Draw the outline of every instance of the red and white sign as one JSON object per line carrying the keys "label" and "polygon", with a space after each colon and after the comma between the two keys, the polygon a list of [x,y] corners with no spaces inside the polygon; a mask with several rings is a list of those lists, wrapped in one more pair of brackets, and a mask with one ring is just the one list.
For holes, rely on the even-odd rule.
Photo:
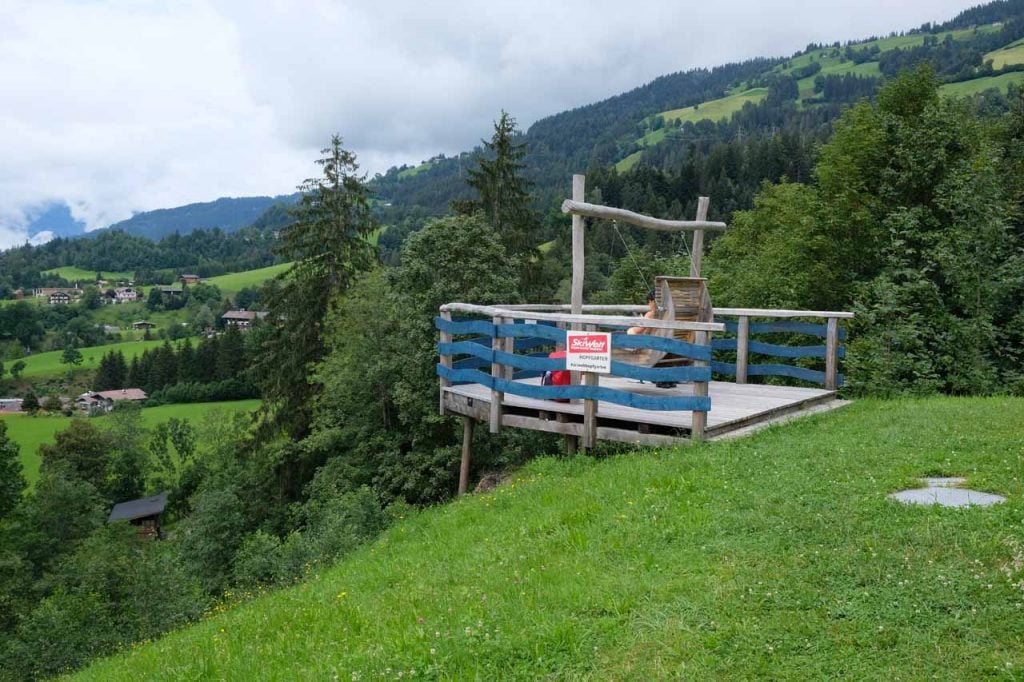
{"label": "red and white sign", "polygon": [[607,374],[611,373],[611,333],[567,331],[566,368],[572,371],[594,372]]}

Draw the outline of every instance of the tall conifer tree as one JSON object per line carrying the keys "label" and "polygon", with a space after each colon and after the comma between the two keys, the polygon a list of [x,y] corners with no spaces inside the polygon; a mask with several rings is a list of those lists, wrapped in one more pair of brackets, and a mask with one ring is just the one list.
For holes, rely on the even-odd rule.
{"label": "tall conifer tree", "polygon": [[376,226],[370,211],[369,195],[364,176],[359,175],[355,155],[343,148],[341,137],[335,134],[317,162],[322,170],[322,177],[308,179],[299,187],[302,197],[293,211],[294,222],[282,232],[279,254],[294,264],[273,286],[267,288],[268,322],[271,328],[262,334],[260,351],[253,365],[253,376],[269,406],[270,424],[283,427],[295,436],[303,436],[308,430],[311,400],[319,389],[310,379],[311,365],[322,360],[325,351],[322,329],[326,313],[334,306],[339,294],[348,289],[357,273],[370,269],[376,263],[376,252],[367,239]]}

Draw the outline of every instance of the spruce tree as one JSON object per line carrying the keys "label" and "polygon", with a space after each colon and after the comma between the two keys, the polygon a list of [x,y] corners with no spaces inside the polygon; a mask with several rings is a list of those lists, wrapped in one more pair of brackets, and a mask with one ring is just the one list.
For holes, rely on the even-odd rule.
{"label": "spruce tree", "polygon": [[509,114],[502,110],[500,117],[494,124],[494,133],[490,141],[482,141],[484,149],[475,159],[477,167],[468,171],[467,184],[477,192],[478,199],[466,202],[456,202],[453,206],[459,213],[471,213],[478,210],[482,211],[490,225],[496,230],[509,256],[516,258],[531,253],[536,245],[538,221],[530,208],[530,182],[523,177],[526,166],[523,160],[526,154],[526,143],[517,143],[516,139],[520,134],[516,129],[516,120]]}
{"label": "spruce tree", "polygon": [[22,473],[22,467],[20,462],[18,445],[7,436],[7,425],[4,421],[0,421],[0,519],[4,518],[18,503],[27,484]]}
{"label": "spruce tree", "polygon": [[303,436],[308,430],[312,399],[320,390],[310,379],[310,366],[322,360],[325,352],[322,329],[327,312],[334,308],[340,294],[348,289],[357,273],[370,269],[376,263],[375,250],[368,239],[376,224],[371,214],[369,195],[364,176],[359,175],[355,155],[343,148],[341,138],[335,134],[317,163],[322,168],[322,177],[309,179],[299,187],[302,196],[292,213],[295,222],[282,231],[279,255],[294,263],[288,272],[277,280],[277,287],[268,287],[267,306],[270,312],[259,352],[252,365],[252,377],[261,388],[271,425],[284,428],[295,436]]}

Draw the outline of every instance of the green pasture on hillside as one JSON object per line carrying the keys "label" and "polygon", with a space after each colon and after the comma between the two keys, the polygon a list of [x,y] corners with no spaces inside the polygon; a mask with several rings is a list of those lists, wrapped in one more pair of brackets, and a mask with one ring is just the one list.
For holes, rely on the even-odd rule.
{"label": "green pasture on hillside", "polygon": [[[23,414],[11,415],[7,414],[0,416],[0,420],[7,423],[9,437],[19,445],[21,462],[26,479],[31,483],[38,479],[39,462],[38,449],[41,444],[52,443],[57,432],[67,428],[72,417],[40,415],[34,416]],[[166,405],[142,409],[143,424],[148,427],[152,427],[173,417],[197,421],[216,411],[248,411],[256,409],[259,405],[259,399],[210,403],[198,403]],[[103,417],[96,417],[91,419],[102,421]]]}
{"label": "green pasture on hillside", "polygon": [[[854,49],[864,49],[876,46],[883,52],[899,48],[915,47],[923,44],[926,33],[913,34],[887,37],[858,43],[853,45]],[[846,46],[838,47],[840,54],[838,58],[829,57],[834,48],[830,47],[818,50],[814,50],[789,60],[787,68],[776,67],[778,71],[788,73],[795,69],[807,66],[816,60],[822,62],[824,72],[828,60],[837,60],[845,61],[842,56]],[[936,38],[941,42],[947,34],[951,34],[954,40],[963,40],[972,36],[976,31],[984,33],[996,31],[1000,27],[988,25],[975,28],[961,29],[935,34]]]}
{"label": "green pasture on hillside", "polygon": [[998,69],[1006,65],[1011,65],[1024,63],[1024,38],[1002,48],[987,53],[983,58],[985,61],[992,60],[994,68]]}
{"label": "green pasture on hillside", "polygon": [[[658,115],[663,117],[667,123],[677,120],[696,123],[701,120],[715,120],[728,119],[748,102],[757,103],[764,99],[768,92],[768,88],[753,88],[721,98],[705,102],[693,107],[688,107],[662,112]],[[651,130],[636,142],[644,146],[653,146],[663,141],[671,128],[665,127],[656,130]],[[620,172],[628,171],[641,157],[643,151],[637,151],[620,160],[616,165],[616,169]]]}
{"label": "green pasture on hillside", "polygon": [[405,179],[413,177],[424,171],[436,166],[438,162],[436,161],[429,161],[420,164],[414,167],[410,167],[399,171],[398,176],[401,179]]}
{"label": "green pasture on hillside", "polygon": [[[861,401],[834,413],[805,418],[737,440],[662,451],[631,452],[605,459],[581,457],[535,460],[493,491],[413,514],[330,570],[320,570],[301,585],[252,599],[180,631],[95,664],[76,677],[83,680],[302,679],[569,679],[573,680],[736,679],[1016,679],[1024,668],[1024,478],[1024,399],[934,399],[909,401]],[[973,488],[1008,496],[1003,505],[965,510],[901,506],[886,495],[933,475],[965,475]]]}
{"label": "green pasture on hillside", "polygon": [[[82,282],[95,283],[97,270],[89,270],[72,266],[61,266],[63,267],[54,268],[43,272],[43,274],[56,274],[71,282],[78,281]],[[134,279],[134,271],[100,271],[102,278],[110,282],[114,282],[118,280],[130,280]]]}
{"label": "green pasture on hillside", "polygon": [[129,363],[135,355],[141,355],[143,351],[163,344],[164,340],[139,340],[96,346],[80,348],[83,360],[80,365],[67,365],[60,362],[63,351],[50,351],[20,358],[26,365],[21,376],[25,378],[34,378],[59,374],[72,369],[94,369],[98,367],[103,355],[112,351],[121,351]]}
{"label": "green pasture on hillside", "polygon": [[695,122],[706,119],[717,120],[730,117],[734,113],[740,110],[748,102],[756,104],[768,96],[768,88],[754,88],[722,98],[705,102],[696,107],[689,107],[667,111],[660,114],[667,121],[679,120],[683,122]]}
{"label": "green pasture on hillside", "polygon": [[212,277],[204,280],[204,283],[215,285],[225,294],[234,294],[244,288],[251,287],[260,287],[263,282],[287,271],[292,263],[283,263],[262,268]]}
{"label": "green pasture on hillside", "polygon": [[970,96],[991,88],[997,88],[1005,93],[1010,83],[1024,84],[1024,72],[1013,72],[995,76],[979,78],[967,81],[947,84],[940,86],[940,93],[949,96]]}

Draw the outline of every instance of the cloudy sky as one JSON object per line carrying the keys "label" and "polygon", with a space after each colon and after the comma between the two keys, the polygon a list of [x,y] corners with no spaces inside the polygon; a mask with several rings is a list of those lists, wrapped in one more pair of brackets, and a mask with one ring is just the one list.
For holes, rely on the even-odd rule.
{"label": "cloudy sky", "polygon": [[538,118],[622,92],[666,73],[753,57],[788,55],[811,42],[830,42],[915,27],[928,20],[946,20],[978,0],[777,0],[629,0],[486,0],[305,0],[174,0],[0,0],[0,248],[25,240],[25,223],[48,202],[63,201],[93,230],[137,212],[220,197],[287,193],[315,171],[316,152],[338,131],[371,175],[393,166],[468,149],[489,134],[492,121],[503,107],[525,128]]}

